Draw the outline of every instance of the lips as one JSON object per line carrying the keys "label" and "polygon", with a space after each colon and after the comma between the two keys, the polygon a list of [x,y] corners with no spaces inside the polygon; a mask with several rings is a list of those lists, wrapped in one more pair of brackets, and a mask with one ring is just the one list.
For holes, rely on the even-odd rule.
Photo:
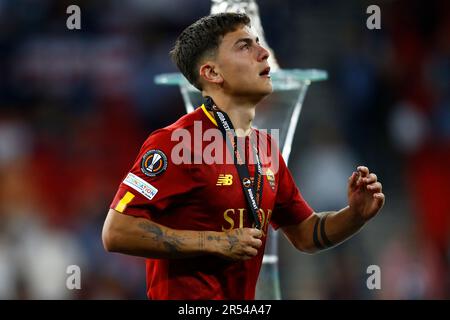
{"label": "lips", "polygon": [[264,70],[259,73],[260,76],[268,76],[270,72],[270,67],[265,68]]}

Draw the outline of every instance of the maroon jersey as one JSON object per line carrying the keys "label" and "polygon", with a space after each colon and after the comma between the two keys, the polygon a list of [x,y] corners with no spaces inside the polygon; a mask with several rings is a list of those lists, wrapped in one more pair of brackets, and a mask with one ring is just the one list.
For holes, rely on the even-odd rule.
{"label": "maroon jersey", "polygon": [[[180,152],[182,137],[190,137],[195,140],[208,129],[217,129],[217,123],[203,106],[184,116],[168,127],[153,132],[144,143],[133,166],[122,182],[110,207],[121,213],[137,217],[142,217],[171,228],[181,230],[216,231],[220,232],[245,227],[253,227],[253,222],[236,167],[232,162],[206,164],[198,159],[211,143],[207,141],[197,142],[187,139],[183,142],[184,152]],[[281,226],[298,224],[314,212],[303,199],[277,148],[274,152],[278,160],[277,168],[270,160],[271,143],[267,143],[268,152],[259,153],[263,166],[263,192],[259,207],[262,219],[263,243],[257,256],[247,261],[229,261],[213,255],[206,255],[181,259],[146,259],[147,281],[147,294],[149,299],[254,299],[256,284],[262,262],[269,223],[276,229]],[[250,177],[254,176],[256,165],[248,164]],[[225,143],[223,143],[223,152],[230,155]],[[180,162],[178,155],[182,156],[185,161]],[[266,140],[270,142],[270,136],[266,135]],[[251,159],[251,151],[246,154]],[[258,132],[255,128],[252,134]]]}

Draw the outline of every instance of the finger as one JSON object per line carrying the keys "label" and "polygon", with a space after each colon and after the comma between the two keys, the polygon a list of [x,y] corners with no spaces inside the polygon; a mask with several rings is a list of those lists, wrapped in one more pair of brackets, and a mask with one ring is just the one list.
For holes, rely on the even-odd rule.
{"label": "finger", "polygon": [[251,243],[251,245],[252,247],[257,249],[261,247],[262,245],[262,241],[259,239],[254,239]]}
{"label": "finger", "polygon": [[380,193],[374,193],[373,196],[377,201],[378,206],[381,208],[383,206],[385,199],[385,197],[383,193],[379,192]]}
{"label": "finger", "polygon": [[244,255],[244,257],[243,255],[241,259],[244,260],[249,260],[253,258],[255,256],[248,255]]}
{"label": "finger", "polygon": [[358,176],[356,184],[357,186],[361,186],[363,184],[363,180],[362,175],[359,171],[358,174],[357,172]]}
{"label": "finger", "polygon": [[357,172],[353,172],[351,176],[349,177],[348,182],[349,183],[349,187],[353,189],[356,188],[359,175]]}
{"label": "finger", "polygon": [[247,250],[245,252],[246,255],[250,257],[253,257],[257,255],[258,254],[258,250],[254,248],[247,248]]}
{"label": "finger", "polygon": [[362,174],[359,170],[357,173],[358,178],[357,179],[356,185],[357,187],[361,187],[364,183],[364,182],[363,178],[364,179]]}
{"label": "finger", "polygon": [[358,165],[357,170],[360,172],[362,177],[366,177],[369,173],[369,169],[367,167],[363,166],[359,166]]}
{"label": "finger", "polygon": [[257,238],[261,238],[262,236],[262,231],[258,229],[254,228],[252,228],[251,230],[250,228],[249,234],[254,237]]}
{"label": "finger", "polygon": [[376,174],[372,173],[370,173],[368,177],[364,178],[363,180],[366,184],[370,184],[376,182],[377,180],[377,178]]}
{"label": "finger", "polygon": [[380,182],[377,182],[367,185],[367,189],[376,193],[381,193],[382,189],[382,186]]}

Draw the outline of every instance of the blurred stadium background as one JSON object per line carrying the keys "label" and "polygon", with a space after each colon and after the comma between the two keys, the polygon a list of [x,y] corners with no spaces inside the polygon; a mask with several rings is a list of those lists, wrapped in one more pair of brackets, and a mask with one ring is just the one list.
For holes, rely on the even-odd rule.
{"label": "blurred stadium background", "polygon": [[[156,86],[152,80],[157,73],[177,71],[167,55],[180,31],[196,19],[209,13],[211,3],[206,0],[52,1],[45,0],[0,0],[0,299],[145,299],[144,259],[104,253],[101,241],[101,228],[109,205],[120,181],[131,165],[141,144],[153,130],[170,123],[186,112],[178,88]],[[384,186],[387,202],[381,214],[350,241],[332,250],[313,256],[297,253],[281,236],[280,251],[281,296],[285,299],[448,299],[450,295],[449,267],[450,248],[450,0],[408,1],[257,0],[266,37],[282,68],[317,68],[329,71],[329,81],[312,84],[306,97],[290,160],[290,167],[304,196],[316,211],[331,210],[346,206],[346,180],[357,164],[364,164],[377,173]],[[82,31],[71,31],[66,28],[66,7],[71,4],[80,5]],[[66,290],[66,266],[79,265],[82,271],[82,290]],[[380,5],[382,19],[381,30],[368,30],[366,9],[369,4]],[[381,267],[381,290],[368,290],[366,268],[374,264]]]}

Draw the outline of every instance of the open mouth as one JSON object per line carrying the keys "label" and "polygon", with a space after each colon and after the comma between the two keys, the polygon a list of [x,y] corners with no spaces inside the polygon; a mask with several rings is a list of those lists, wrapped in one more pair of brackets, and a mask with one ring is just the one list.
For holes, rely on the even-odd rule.
{"label": "open mouth", "polygon": [[261,71],[259,75],[262,76],[270,77],[270,67],[265,68],[262,72]]}

